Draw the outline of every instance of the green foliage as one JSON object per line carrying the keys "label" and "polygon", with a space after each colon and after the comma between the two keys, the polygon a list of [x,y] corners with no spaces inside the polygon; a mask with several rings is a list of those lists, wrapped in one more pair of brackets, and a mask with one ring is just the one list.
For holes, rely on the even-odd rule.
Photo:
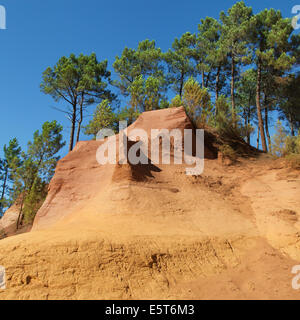
{"label": "green foliage", "polygon": [[173,90],[182,97],[184,82],[191,76],[195,74],[194,67],[191,61],[191,58],[193,54],[192,48],[195,41],[195,36],[188,32],[183,34],[181,38],[175,38],[175,39],[172,45],[172,49],[169,49],[164,55],[164,59],[167,64],[169,73],[168,78]]}
{"label": "green foliage", "polygon": [[256,71],[253,69],[248,69],[242,74],[240,79],[237,84],[236,100],[240,117],[244,120],[245,135],[249,144],[250,144],[250,136],[254,129],[251,124],[256,118],[256,103],[255,99],[256,91]]}
{"label": "green foliage", "polygon": [[272,149],[274,155],[278,157],[284,157],[288,166],[294,169],[300,169],[300,134],[297,136],[293,136],[287,135],[287,131],[283,127],[280,121],[278,121],[277,126],[277,130],[275,135],[273,138],[274,141]]}
{"label": "green foliage", "polygon": [[37,130],[33,136],[33,141],[28,142],[28,148],[27,153],[23,152],[21,165],[18,166],[15,170],[13,178],[13,186],[11,194],[11,202],[16,201],[16,199],[21,198],[22,213],[26,222],[31,222],[42,203],[46,195],[48,185],[53,175],[58,159],[59,161],[58,153],[65,144],[63,141],[62,132],[63,128],[55,121],[50,122],[45,122],[42,127],[42,131]]}
{"label": "green foliage", "polygon": [[183,103],[181,98],[180,95],[176,95],[171,101],[170,105],[169,106],[170,108],[183,106]]}
{"label": "green foliage", "polygon": [[300,75],[294,76],[296,75],[291,75],[285,79],[284,83],[279,83],[280,92],[279,105],[280,119],[287,119],[288,121],[292,136],[295,135],[295,131],[300,128],[300,107],[299,109],[300,101],[300,96],[298,92],[300,85]]}
{"label": "green foliage", "polygon": [[107,81],[109,80],[111,73],[107,69],[107,61],[97,62],[96,54],[92,53],[90,56],[81,54],[77,57],[73,53],[68,57],[63,56],[53,68],[48,67],[43,74],[43,81],[41,84],[41,89],[44,93],[49,94],[57,101],[63,99],[72,105],[80,102],[82,96],[85,103],[93,103],[100,99],[106,98],[112,94],[107,89]]}
{"label": "green foliage", "polygon": [[227,144],[224,144],[219,147],[219,151],[221,152],[223,157],[228,158],[233,161],[235,161],[237,158],[237,153],[235,151],[231,146]]}
{"label": "green foliage", "polygon": [[85,125],[85,134],[88,135],[93,135],[94,137],[95,138],[100,130],[104,128],[108,128],[113,129],[116,131],[116,124],[117,120],[116,115],[113,111],[111,106],[109,100],[103,100],[97,107],[95,111],[92,119],[86,127]]}
{"label": "green foliage", "polygon": [[81,54],[77,58],[73,53],[68,57],[62,57],[53,68],[48,67],[43,74],[43,80],[40,87],[43,92],[52,96],[55,101],[64,101],[68,106],[63,112],[67,114],[70,120],[72,125],[69,148],[70,152],[73,148],[76,121],[78,120],[77,142],[79,140],[79,136],[84,114],[84,110],[86,106],[99,102],[103,99],[107,99],[111,100],[115,98],[114,96],[108,88],[111,73],[107,69],[107,61],[98,62],[96,56],[93,52],[90,56]]}
{"label": "green foliage", "polygon": [[219,92],[224,84],[224,73],[221,73],[221,70],[225,70],[227,66],[227,54],[226,49],[223,44],[220,38],[222,31],[222,25],[216,19],[209,17],[204,18],[206,19],[201,19],[201,22],[198,26],[198,32],[196,36],[195,41],[194,49],[192,52],[192,56],[196,63],[196,67],[202,79],[202,87],[213,88],[214,78],[215,80],[214,88],[216,91],[216,95]]}
{"label": "green foliage", "polygon": [[48,183],[53,175],[57,162],[59,158],[57,154],[65,145],[62,134],[63,127],[55,121],[49,122],[45,122],[42,127],[42,131],[37,130],[33,136],[33,141],[28,143],[28,149],[27,153],[28,157],[32,160],[36,169],[37,173],[42,179]]}
{"label": "green foliage", "polygon": [[165,98],[163,94],[161,88],[165,85],[161,82],[163,78],[157,78],[153,76],[150,76],[146,79],[141,75],[135,79],[129,87],[128,90],[130,94],[130,105],[138,112],[148,111],[160,109],[161,104],[165,102]]}
{"label": "green foliage", "polygon": [[300,136],[298,133],[298,136],[287,136],[285,142],[285,153],[288,154],[300,154]]}
{"label": "green foliage", "polygon": [[198,126],[203,126],[210,123],[212,116],[212,106],[210,96],[207,88],[201,88],[200,84],[193,78],[189,78],[189,80],[184,84],[183,93],[183,103],[185,107],[187,113],[192,121]]}
{"label": "green foliage", "polygon": [[35,179],[35,181],[31,189],[24,199],[23,209],[24,223],[26,224],[32,224],[36,214],[42,205],[47,195],[47,184],[39,179]]}
{"label": "green foliage", "polygon": [[[118,88],[125,99],[124,105],[119,106],[117,114],[113,115],[112,108],[112,100],[116,97],[107,89],[110,82],[110,73],[107,69],[107,61],[98,62],[95,55],[62,57],[53,69],[49,67],[44,73],[41,89],[58,101],[62,100],[71,106],[65,110],[72,122],[72,126],[69,150],[73,148],[73,139],[76,122],[78,122],[77,135],[78,141],[81,127],[85,127],[86,133],[94,136],[99,127],[115,125],[113,117],[132,123],[141,112],[184,105],[194,123],[200,126],[207,124],[215,127],[221,132],[242,137],[250,144],[250,137],[254,125],[259,124],[259,130],[261,134],[263,149],[267,150],[265,131],[270,147],[270,137],[268,129],[272,111],[279,110],[281,119],[288,120],[292,136],[300,126],[297,90],[300,81],[295,68],[300,62],[300,35],[292,34],[293,30],[289,19],[284,19],[280,11],[266,9],[256,14],[243,1],[239,1],[226,11],[220,13],[219,20],[209,17],[200,20],[196,33],[188,32],[174,39],[171,48],[164,53],[154,42],[147,39],[139,42],[137,48],[125,48],[120,56],[116,56],[113,66],[118,78],[113,84]],[[82,125],[83,112],[87,106],[95,102],[99,103],[103,100],[108,100],[110,108],[98,105],[93,118],[86,127]],[[170,103],[166,99],[169,89],[173,89],[177,95]],[[189,83],[191,76],[197,81],[197,85]],[[186,89],[184,98],[184,87],[187,82]]]}
{"label": "green foliage", "polygon": [[285,156],[287,154],[286,145],[286,141],[288,136],[286,130],[282,124],[281,121],[278,120],[276,124],[276,132],[272,138],[272,152],[274,156],[281,157]]}
{"label": "green foliage", "polygon": [[227,55],[231,58],[231,93],[232,115],[232,120],[236,126],[236,116],[235,95],[235,91],[236,73],[239,69],[241,64],[250,64],[250,53],[247,41],[249,29],[249,21],[252,14],[252,8],[246,6],[244,2],[240,1],[233,5],[228,11],[227,15],[221,11],[220,18],[223,24],[221,38],[222,47],[227,51]]}
{"label": "green foliage", "polygon": [[20,157],[21,153],[21,149],[18,142],[16,137],[9,141],[9,146],[4,145],[3,151],[4,155],[4,159],[0,159],[0,180],[2,184],[0,191],[0,217],[3,213],[4,209],[10,205],[9,198],[9,194],[11,191],[10,185],[14,178],[14,174],[16,169],[21,165],[21,161]]}
{"label": "green foliage", "polygon": [[230,112],[230,108],[228,100],[225,96],[226,95],[220,95],[216,101],[215,114],[215,124],[218,129],[221,125],[229,120],[231,114]]}
{"label": "green foliage", "polygon": [[297,136],[292,136],[288,135],[288,131],[285,129],[280,120],[278,120],[276,126],[276,131],[273,137],[272,138],[273,143],[272,144],[272,152],[274,156],[279,157],[288,157],[289,159],[293,159],[297,160],[299,158],[300,152],[300,137],[299,133]]}
{"label": "green foliage", "polygon": [[250,136],[253,130],[252,125],[241,123],[239,120],[235,123],[232,121],[230,105],[227,98],[223,95],[221,95],[216,102],[216,107],[215,126],[220,135],[231,140],[244,138]]}
{"label": "green foliage", "polygon": [[117,113],[117,117],[119,121],[127,121],[128,125],[130,125],[137,119],[140,114],[140,112],[135,110],[133,107],[129,106],[123,108]]}
{"label": "green foliage", "polygon": [[300,154],[290,154],[286,156],[286,161],[287,163],[291,168],[300,170]]}
{"label": "green foliage", "polygon": [[125,48],[121,56],[117,56],[113,66],[119,77],[119,81],[115,81],[115,85],[120,89],[122,94],[129,97],[129,101],[132,108],[137,112],[159,109],[161,104],[165,102],[165,95],[167,88],[167,82],[162,63],[162,53],[160,49],[156,48],[155,41],[143,40],[145,41],[140,42],[137,49],[133,49]]}
{"label": "green foliage", "polygon": [[249,52],[247,46],[247,40],[250,24],[249,26],[249,21],[252,15],[252,7],[247,7],[243,1],[241,1],[236,3],[228,10],[227,15],[222,11],[220,15],[220,19],[223,24],[221,39],[223,43],[223,47],[226,47],[228,51],[227,51],[235,63],[243,62],[245,63],[249,62]]}

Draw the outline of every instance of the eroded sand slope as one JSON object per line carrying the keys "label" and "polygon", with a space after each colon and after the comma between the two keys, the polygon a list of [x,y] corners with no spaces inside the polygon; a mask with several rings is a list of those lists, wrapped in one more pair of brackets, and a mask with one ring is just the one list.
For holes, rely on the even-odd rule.
{"label": "eroded sand slope", "polygon": [[[263,155],[257,158],[243,159],[233,166],[225,167],[215,158],[215,150],[207,143],[205,150],[205,171],[200,177],[190,177],[185,174],[185,165],[151,165],[144,167],[124,165],[112,165],[100,166],[96,161],[96,153],[101,141],[80,142],[73,152],[59,162],[55,176],[50,185],[49,195],[36,218],[33,231],[0,241],[0,265],[6,266],[7,278],[7,289],[0,292],[0,299],[212,299],[218,298],[233,299],[300,299],[300,292],[292,289],[292,266],[300,263],[299,245],[300,183],[300,174],[289,170]],[[182,107],[143,114],[129,129],[140,128],[147,130],[154,128],[192,128]]]}

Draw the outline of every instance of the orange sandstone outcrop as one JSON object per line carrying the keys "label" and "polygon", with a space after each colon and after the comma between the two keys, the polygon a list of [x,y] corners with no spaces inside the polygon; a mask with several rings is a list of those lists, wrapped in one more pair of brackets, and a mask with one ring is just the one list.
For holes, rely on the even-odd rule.
{"label": "orange sandstone outcrop", "polygon": [[[135,166],[125,165],[101,165],[97,162],[96,157],[97,150],[103,142],[97,141],[82,141],[77,144],[73,152],[70,153],[58,163],[55,175],[51,182],[47,199],[37,215],[34,223],[33,230],[45,228],[70,215],[99,194],[105,191],[111,183],[123,178],[128,179],[144,180],[152,177],[151,171],[159,170],[159,168],[151,164],[149,159],[149,165],[139,165]],[[193,129],[191,122],[187,116],[183,107],[147,112],[143,113],[127,130],[128,137],[132,131],[136,129],[143,129],[147,134],[149,138],[149,153],[150,155],[151,137],[151,129],[167,129],[170,131],[174,129],[179,129],[183,132],[184,129]],[[216,153],[212,145],[205,145],[204,153],[206,158],[216,158]],[[118,144],[117,144],[117,159],[119,159]],[[119,138],[117,134],[117,142]]]}
{"label": "orange sandstone outcrop", "polygon": [[[115,164],[100,165],[96,160],[96,151],[103,142],[97,141],[79,142],[73,151],[60,161],[50,185],[47,199],[37,214],[32,232],[0,240],[0,264],[6,268],[7,280],[7,290],[0,290],[0,299],[216,299],[300,299],[300,292],[291,287],[291,268],[300,261],[299,247],[300,177],[298,172],[272,166],[273,160],[264,155],[255,156],[250,159],[240,159],[233,165],[224,167],[217,159],[217,152],[211,140],[205,136],[205,168],[201,176],[186,176],[186,164],[177,165],[147,164],[143,165]],[[148,132],[152,129],[190,129],[192,126],[182,107],[143,113],[128,129],[129,134],[133,129],[140,128]]]}

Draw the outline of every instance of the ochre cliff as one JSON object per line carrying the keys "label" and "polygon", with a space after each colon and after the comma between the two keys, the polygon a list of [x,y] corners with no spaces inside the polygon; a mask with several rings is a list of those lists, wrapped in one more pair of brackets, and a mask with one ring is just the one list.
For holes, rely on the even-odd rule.
{"label": "ochre cliff", "polygon": [[[300,299],[300,292],[291,288],[291,268],[300,261],[299,247],[300,181],[299,172],[291,171],[264,155],[239,160],[234,166],[223,166],[216,158],[217,154],[211,141],[205,140],[205,168],[201,176],[187,176],[185,172],[186,165],[144,165],[114,164],[100,165],[96,160],[96,151],[103,142],[97,141],[80,142],[73,151],[60,161],[50,185],[47,199],[37,214],[32,232],[5,239],[0,241],[0,264],[6,268],[8,289],[0,291],[0,299],[205,299],[216,298],[261,299]],[[182,107],[144,113],[127,131],[142,127],[147,133],[152,129],[188,129],[192,126]]]}

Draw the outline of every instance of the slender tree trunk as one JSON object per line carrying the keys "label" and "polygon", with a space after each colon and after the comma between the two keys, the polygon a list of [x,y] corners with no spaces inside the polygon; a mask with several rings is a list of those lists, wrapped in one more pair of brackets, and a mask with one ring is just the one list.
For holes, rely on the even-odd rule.
{"label": "slender tree trunk", "polygon": [[81,127],[83,120],[83,103],[81,103],[80,108],[80,117],[78,123],[77,133],[76,138],[76,142],[79,142],[80,136]]}
{"label": "slender tree trunk", "polygon": [[74,140],[75,131],[76,125],[76,116],[77,110],[76,105],[73,105],[73,112],[71,122],[71,130],[70,139],[69,148],[69,152],[73,150]]}
{"label": "slender tree trunk", "polygon": [[251,110],[250,101],[249,104],[247,119],[247,128],[248,126],[247,133],[247,142],[250,146],[251,142],[251,138],[249,128],[250,128],[250,124]]}
{"label": "slender tree trunk", "polygon": [[259,123],[260,135],[261,135],[262,147],[264,152],[267,152],[267,148],[265,136],[264,127],[261,110],[260,98],[261,88],[261,67],[260,62],[258,62],[257,75],[256,97],[257,114]]}
{"label": "slender tree trunk", "polygon": [[218,67],[216,77],[215,93],[215,97],[217,101],[218,100],[219,94],[219,83],[220,71],[220,67]]}
{"label": "slender tree trunk", "polygon": [[8,168],[6,168],[4,179],[2,187],[2,192],[0,200],[1,200],[0,205],[0,218],[3,213],[2,210],[4,206],[3,205],[2,201],[4,200],[5,192],[7,184],[8,174]]}
{"label": "slender tree trunk", "polygon": [[259,149],[259,145],[260,139],[259,140],[260,134],[260,129],[258,124],[257,131],[257,149]]}
{"label": "slender tree trunk", "polygon": [[[244,124],[245,128],[247,128],[248,118],[246,110],[244,112],[244,116],[243,114],[244,118]],[[246,131],[247,133],[246,140],[248,143],[248,131]]]}
{"label": "slender tree trunk", "polygon": [[266,132],[268,143],[268,147],[271,152],[271,141],[268,125],[268,107],[266,107],[265,110],[265,124]]}
{"label": "slender tree trunk", "polygon": [[[8,176],[8,168],[6,168],[4,179],[2,187],[1,199],[0,200],[2,201],[4,199],[7,182]],[[0,203],[0,208],[2,208],[2,203]]]}
{"label": "slender tree trunk", "polygon": [[202,88],[204,88],[204,81],[205,83],[204,76],[204,71],[202,71]]}
{"label": "slender tree trunk", "polygon": [[16,230],[18,230],[23,217],[22,218],[23,214],[23,208],[25,197],[25,190],[22,196],[21,204],[19,212],[17,221],[16,226]]}
{"label": "slender tree trunk", "polygon": [[184,79],[184,74],[182,71],[180,81],[180,85],[179,94],[181,98],[182,96],[183,91]]}
{"label": "slender tree trunk", "polygon": [[235,99],[235,62],[234,58],[235,59],[234,55],[232,55],[231,73],[231,93],[232,111],[232,117],[233,125],[236,126],[236,116]]}
{"label": "slender tree trunk", "polygon": [[268,148],[270,152],[271,150],[271,141],[268,125],[268,108],[267,97],[265,94],[265,104],[264,102],[265,108],[265,126],[266,132],[268,143]]}
{"label": "slender tree trunk", "polygon": [[206,78],[205,87],[208,88],[208,86],[210,79],[210,74],[211,74],[209,71]]}
{"label": "slender tree trunk", "polygon": [[82,123],[82,119],[80,116],[80,119],[78,123],[77,131],[76,138],[76,143],[79,142],[80,136],[81,127]]}
{"label": "slender tree trunk", "polygon": [[294,138],[295,134],[295,130],[293,122],[291,118],[291,115],[289,118],[289,123],[291,132],[291,136],[293,136]]}

